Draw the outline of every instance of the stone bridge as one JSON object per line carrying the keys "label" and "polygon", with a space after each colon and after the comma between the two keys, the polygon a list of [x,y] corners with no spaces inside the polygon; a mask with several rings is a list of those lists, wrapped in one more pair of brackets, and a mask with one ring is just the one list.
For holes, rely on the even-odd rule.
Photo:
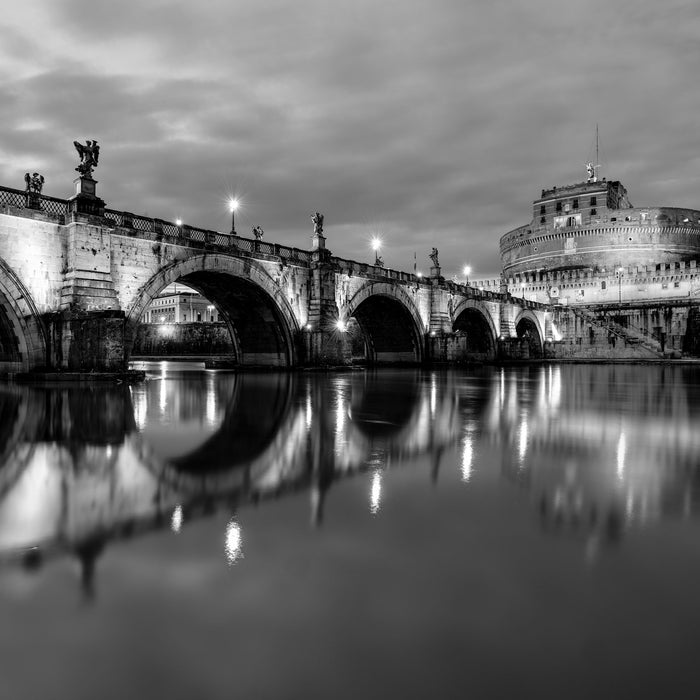
{"label": "stone bridge", "polygon": [[232,362],[242,365],[288,367],[349,364],[353,361],[378,364],[478,361],[542,356],[544,343],[551,338],[551,318],[546,305],[446,281],[435,266],[429,278],[332,256],[323,235],[314,235],[309,251],[245,238],[104,208],[98,198],[86,202],[84,193],[65,200],[0,187],[0,372],[26,371],[39,368],[81,371],[122,371],[128,363],[136,327],[149,302],[176,280],[199,291],[215,305],[230,330],[234,351]]}

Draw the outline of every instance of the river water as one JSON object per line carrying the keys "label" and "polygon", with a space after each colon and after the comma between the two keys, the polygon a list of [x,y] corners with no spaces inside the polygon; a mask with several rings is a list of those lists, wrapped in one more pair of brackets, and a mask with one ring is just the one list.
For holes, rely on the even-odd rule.
{"label": "river water", "polygon": [[700,637],[700,478],[700,366],[556,365],[435,372],[422,370],[238,374],[169,363],[151,363],[142,384],[38,387],[0,385],[0,700],[164,698],[171,700],[242,698],[695,698],[700,692],[696,650]]}

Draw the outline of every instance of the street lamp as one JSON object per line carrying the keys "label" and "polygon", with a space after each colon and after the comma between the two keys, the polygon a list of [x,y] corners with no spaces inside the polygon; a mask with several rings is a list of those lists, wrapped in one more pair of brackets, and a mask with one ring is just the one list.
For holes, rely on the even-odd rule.
{"label": "street lamp", "polygon": [[465,277],[465,283],[467,287],[469,284],[469,276],[471,272],[471,267],[469,266],[464,266],[463,271],[463,273]]}
{"label": "street lamp", "polygon": [[230,230],[231,235],[237,235],[235,229],[235,213],[239,206],[239,201],[235,198],[231,198],[229,201],[229,206],[231,213],[231,232]]}
{"label": "street lamp", "polygon": [[618,282],[618,303],[621,304],[621,281],[624,268],[620,267],[619,267],[616,272],[617,272]]}
{"label": "street lamp", "polygon": [[375,266],[383,267],[383,260],[379,255],[379,251],[381,247],[382,243],[381,239],[376,237],[372,239],[371,246],[375,253]]}

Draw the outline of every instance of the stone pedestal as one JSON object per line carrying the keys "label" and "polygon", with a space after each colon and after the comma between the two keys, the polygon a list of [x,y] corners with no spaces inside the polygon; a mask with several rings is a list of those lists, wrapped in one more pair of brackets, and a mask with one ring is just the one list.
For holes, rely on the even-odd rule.
{"label": "stone pedestal", "polygon": [[41,195],[37,192],[32,191],[28,191],[26,194],[26,207],[30,209],[41,210]]}
{"label": "stone pedestal", "polygon": [[97,182],[89,176],[83,176],[78,178],[74,182],[76,189],[76,194],[69,199],[69,211],[72,213],[85,214],[95,216],[104,216],[105,202],[96,195],[96,186]]}
{"label": "stone pedestal", "polygon": [[430,278],[433,279],[440,279],[441,277],[441,267],[439,266],[432,266],[430,269]]}

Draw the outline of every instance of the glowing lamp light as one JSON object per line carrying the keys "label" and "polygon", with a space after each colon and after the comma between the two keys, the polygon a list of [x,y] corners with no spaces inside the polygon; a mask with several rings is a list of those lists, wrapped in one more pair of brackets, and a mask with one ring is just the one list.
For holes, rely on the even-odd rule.
{"label": "glowing lamp light", "polygon": [[239,207],[239,200],[232,197],[229,201],[229,207],[231,214],[231,230],[230,232],[232,236],[236,236],[235,225],[235,213]]}
{"label": "glowing lamp light", "polygon": [[417,273],[416,271],[416,275],[419,279],[423,277],[423,276],[422,272],[418,271]]}
{"label": "glowing lamp light", "polygon": [[305,327],[307,331],[311,331],[312,329],[312,325],[307,323]]}
{"label": "glowing lamp light", "polygon": [[382,243],[381,239],[380,239],[376,237],[372,239],[371,244],[372,249],[375,251],[379,250],[381,247]]}
{"label": "glowing lamp light", "polygon": [[347,328],[347,325],[343,320],[339,319],[336,323],[336,327],[338,331],[342,333],[346,332]]}
{"label": "glowing lamp light", "polygon": [[175,222],[176,224],[176,226],[181,227],[183,222],[182,221],[182,220],[178,218]]}

